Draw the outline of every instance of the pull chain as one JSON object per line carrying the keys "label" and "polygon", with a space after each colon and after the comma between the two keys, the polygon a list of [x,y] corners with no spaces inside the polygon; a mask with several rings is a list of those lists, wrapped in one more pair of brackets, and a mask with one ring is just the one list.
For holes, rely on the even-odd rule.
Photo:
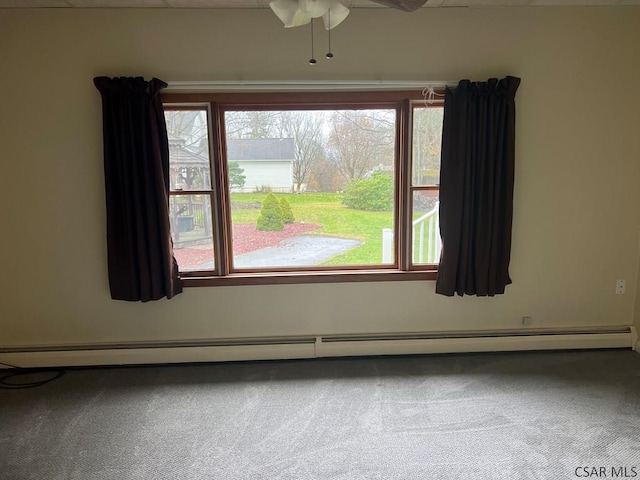
{"label": "pull chain", "polygon": [[332,52],[331,51],[331,10],[329,7],[328,14],[328,53],[326,54],[326,58],[331,60],[334,56]]}
{"label": "pull chain", "polygon": [[310,23],[311,33],[311,59],[309,60],[309,64],[314,66],[317,62],[315,58],[314,57],[314,39],[313,22],[313,18],[312,18]]}

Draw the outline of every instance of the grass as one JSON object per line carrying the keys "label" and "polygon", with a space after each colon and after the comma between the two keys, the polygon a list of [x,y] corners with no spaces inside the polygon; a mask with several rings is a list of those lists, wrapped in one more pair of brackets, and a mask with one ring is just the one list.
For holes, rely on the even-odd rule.
{"label": "grass", "polygon": [[[342,198],[340,194],[330,193],[304,193],[299,195],[291,194],[275,194],[279,198],[286,197],[290,204],[296,221],[323,226],[312,234],[328,235],[346,238],[354,238],[363,241],[361,245],[331,259],[324,265],[357,265],[380,264],[382,260],[382,228],[393,228],[393,212],[373,212],[350,209],[341,204]],[[236,209],[232,211],[232,223],[255,223],[260,213],[260,209]],[[261,193],[235,193],[230,195],[233,202],[251,202],[262,201],[267,194]]]}

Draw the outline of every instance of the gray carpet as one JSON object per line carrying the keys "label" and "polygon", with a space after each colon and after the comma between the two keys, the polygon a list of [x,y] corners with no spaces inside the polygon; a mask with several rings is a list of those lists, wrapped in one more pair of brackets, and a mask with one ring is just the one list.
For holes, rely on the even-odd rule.
{"label": "gray carpet", "polygon": [[[522,353],[242,363],[136,368],[76,370],[43,387],[27,390],[0,390],[0,478],[4,480],[111,479],[123,480],[258,479],[398,479],[585,479],[588,466],[591,478],[625,478],[640,477],[640,355],[629,351]],[[604,469],[605,476],[594,476],[590,468]]]}

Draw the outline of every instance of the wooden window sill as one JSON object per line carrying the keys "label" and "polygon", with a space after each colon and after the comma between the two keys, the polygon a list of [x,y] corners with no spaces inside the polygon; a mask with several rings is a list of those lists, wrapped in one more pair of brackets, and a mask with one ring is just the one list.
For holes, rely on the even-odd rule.
{"label": "wooden window sill", "polygon": [[436,279],[437,273],[436,269],[428,270],[404,271],[396,270],[375,270],[315,272],[288,272],[266,273],[236,273],[225,276],[184,276],[182,279],[184,287],[238,286],[243,285],[271,285],[294,284],[332,283],[355,282],[377,282],[400,281],[432,281]]}

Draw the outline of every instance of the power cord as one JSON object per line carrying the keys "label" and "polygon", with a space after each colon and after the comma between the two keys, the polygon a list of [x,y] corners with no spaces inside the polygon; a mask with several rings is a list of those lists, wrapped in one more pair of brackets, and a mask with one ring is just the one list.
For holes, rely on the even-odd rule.
{"label": "power cord", "polygon": [[[0,377],[0,389],[10,389],[8,390],[19,389],[36,388],[58,379],[63,376],[66,372],[60,369],[54,370],[36,370],[20,367],[2,362],[0,364],[1,365],[19,370]],[[49,372],[53,374],[51,377],[40,380],[29,382],[12,382],[7,380],[23,377],[21,376],[38,374],[45,372]]]}

